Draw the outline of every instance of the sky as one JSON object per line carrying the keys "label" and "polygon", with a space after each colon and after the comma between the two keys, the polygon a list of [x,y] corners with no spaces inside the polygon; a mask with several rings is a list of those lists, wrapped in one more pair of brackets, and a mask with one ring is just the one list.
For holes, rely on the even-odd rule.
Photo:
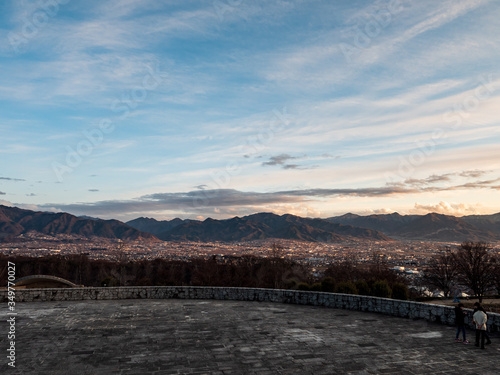
{"label": "sky", "polygon": [[13,0],[0,2],[0,204],[125,221],[144,216],[164,220],[175,218],[228,218],[262,212],[287,213],[307,217],[332,217],[350,212],[362,215],[390,213],[411,214],[443,213],[457,216],[500,213],[500,62],[500,2],[492,0],[337,0],[276,0],[152,1],[144,0]]}

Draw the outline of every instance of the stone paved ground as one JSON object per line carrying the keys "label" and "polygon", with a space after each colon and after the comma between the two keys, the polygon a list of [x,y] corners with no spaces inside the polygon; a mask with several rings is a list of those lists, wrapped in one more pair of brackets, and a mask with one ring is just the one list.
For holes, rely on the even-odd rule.
{"label": "stone paved ground", "polygon": [[[254,302],[183,300],[116,300],[110,301],[56,302],[21,303],[17,305],[16,338],[16,369],[7,367],[7,306],[0,307],[0,324],[1,374],[69,375],[148,374],[410,374],[500,374],[500,339],[493,335],[493,343],[484,350],[475,347],[454,342],[455,328],[421,321],[415,321],[376,314],[306,306]],[[471,339],[474,332],[468,332]]]}

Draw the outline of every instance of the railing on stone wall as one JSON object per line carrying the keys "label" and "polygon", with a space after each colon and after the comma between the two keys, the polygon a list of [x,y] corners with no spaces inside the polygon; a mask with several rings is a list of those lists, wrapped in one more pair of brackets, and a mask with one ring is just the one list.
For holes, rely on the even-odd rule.
{"label": "railing on stone wall", "polygon": [[[252,301],[270,302],[320,306],[343,309],[378,313],[411,319],[419,319],[451,325],[455,322],[454,307],[416,302],[356,295],[305,291],[272,289],[213,287],[183,287],[179,286],[163,287],[106,287],[70,288],[54,289],[50,288],[42,289],[23,289],[15,291],[15,302],[52,301],[107,300],[130,299],[206,299]],[[488,330],[493,333],[500,330],[500,314],[488,313]],[[0,290],[0,301],[6,303],[8,299],[8,290]],[[469,314],[469,325],[471,325],[471,310],[465,309]]]}

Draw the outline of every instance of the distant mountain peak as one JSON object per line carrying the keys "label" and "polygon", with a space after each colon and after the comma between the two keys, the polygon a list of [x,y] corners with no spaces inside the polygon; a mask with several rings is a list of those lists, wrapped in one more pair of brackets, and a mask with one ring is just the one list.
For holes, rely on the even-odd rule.
{"label": "distant mountain peak", "polygon": [[50,235],[61,234],[75,234],[89,237],[93,236],[126,240],[133,240],[142,239],[157,240],[154,236],[149,233],[144,233],[117,220],[112,220],[90,219],[78,217],[64,212],[56,213],[26,210],[15,207],[0,206],[0,238],[10,236],[14,236],[32,231]]}
{"label": "distant mountain peak", "polygon": [[354,219],[360,217],[360,215],[355,214],[348,212],[350,213],[343,214],[345,215],[340,216],[340,218],[347,219]]}

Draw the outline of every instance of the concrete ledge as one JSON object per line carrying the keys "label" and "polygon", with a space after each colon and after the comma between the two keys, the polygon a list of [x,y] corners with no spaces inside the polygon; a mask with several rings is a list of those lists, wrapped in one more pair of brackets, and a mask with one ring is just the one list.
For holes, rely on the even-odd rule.
{"label": "concrete ledge", "polygon": [[[410,319],[418,319],[450,325],[454,325],[455,316],[453,307],[390,299],[356,295],[290,290],[245,288],[211,287],[184,287],[180,286],[160,287],[155,286],[147,287],[121,287],[57,288],[31,289],[15,290],[15,302],[54,301],[103,300],[138,299],[204,299],[250,301],[285,303],[303,305],[323,306],[333,308],[377,313]],[[500,328],[500,314],[488,313],[488,331],[497,332]],[[4,303],[8,301],[8,290],[0,290],[0,301]],[[469,312],[466,323],[470,328],[472,319],[472,312],[469,308],[465,310]]]}

